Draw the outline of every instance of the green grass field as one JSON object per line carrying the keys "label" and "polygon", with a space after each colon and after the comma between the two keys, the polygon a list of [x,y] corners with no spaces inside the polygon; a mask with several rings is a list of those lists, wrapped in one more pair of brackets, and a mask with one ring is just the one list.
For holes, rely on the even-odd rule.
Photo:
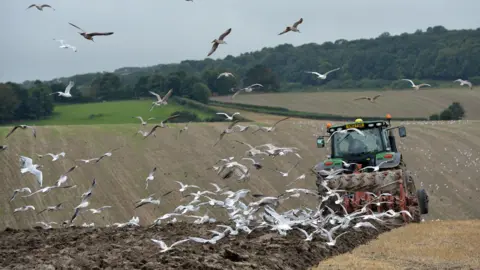
{"label": "green grass field", "polygon": [[150,112],[151,101],[133,100],[135,101],[120,101],[82,104],[64,105],[56,105],[53,115],[47,119],[39,120],[38,121],[32,120],[19,121],[18,124],[51,125],[73,125],[108,124],[117,124],[140,123],[140,120],[132,117],[138,116],[142,116],[145,121],[150,117],[155,117],[154,122],[158,122],[164,119],[176,111],[186,110],[197,114],[199,118],[204,119],[213,115],[202,111],[190,108],[173,103],[160,107],[156,107]]}

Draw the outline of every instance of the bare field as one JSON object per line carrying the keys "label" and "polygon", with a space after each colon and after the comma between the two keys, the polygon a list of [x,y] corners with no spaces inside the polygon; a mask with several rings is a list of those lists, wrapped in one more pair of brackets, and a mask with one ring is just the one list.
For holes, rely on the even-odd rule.
{"label": "bare field", "polygon": [[480,245],[480,220],[463,220],[461,221],[431,221],[420,224],[412,224],[380,235],[377,239],[356,248],[350,253],[337,256],[321,262],[316,269],[320,270],[347,269],[366,269],[391,270],[422,269],[426,270],[441,269],[480,269],[480,259],[479,255]]}
{"label": "bare field", "polygon": [[[216,97],[211,100],[258,105],[275,106],[287,108],[291,110],[349,116],[383,116],[389,113],[395,117],[428,117],[433,114],[439,113],[446,108],[453,102],[460,102],[465,109],[466,113],[466,119],[476,120],[480,120],[480,91],[474,88],[472,91],[467,88],[456,88],[452,89],[422,89],[418,91],[408,90],[366,91],[336,91],[309,93],[247,94],[242,93],[236,96],[234,100],[228,96]],[[372,97],[381,93],[383,96],[377,99],[375,104],[366,100],[353,101],[356,98],[364,96]]]}

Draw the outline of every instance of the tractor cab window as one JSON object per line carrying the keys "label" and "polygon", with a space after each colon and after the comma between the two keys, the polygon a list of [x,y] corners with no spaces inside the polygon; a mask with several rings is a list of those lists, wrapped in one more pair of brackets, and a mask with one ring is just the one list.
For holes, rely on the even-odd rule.
{"label": "tractor cab window", "polygon": [[365,136],[355,131],[351,131],[346,134],[342,133],[338,133],[334,134],[332,139],[333,143],[333,149],[332,157],[339,157],[361,155],[369,153],[375,153],[384,151],[384,142],[382,138],[381,130],[378,128],[374,128],[372,129],[366,129],[362,130]]}

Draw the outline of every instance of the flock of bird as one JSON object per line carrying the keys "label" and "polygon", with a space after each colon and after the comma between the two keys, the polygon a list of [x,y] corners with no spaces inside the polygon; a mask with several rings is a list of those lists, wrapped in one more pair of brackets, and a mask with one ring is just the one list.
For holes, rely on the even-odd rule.
{"label": "flock of bird", "polygon": [[[220,241],[226,236],[233,236],[243,233],[248,234],[257,229],[269,229],[284,235],[293,230],[301,231],[306,241],[319,240],[324,241],[327,246],[334,246],[338,238],[354,229],[358,230],[362,227],[374,228],[380,224],[390,224],[388,219],[398,217],[399,213],[392,210],[382,213],[373,213],[366,204],[362,210],[351,213],[336,213],[322,203],[332,196],[337,198],[337,203],[341,204],[342,191],[331,190],[325,195],[319,195],[317,191],[303,188],[291,188],[290,186],[305,178],[305,173],[291,180],[282,194],[271,195],[263,194],[252,194],[249,189],[232,190],[228,185],[229,178],[241,184],[246,183],[250,178],[253,171],[266,169],[260,162],[266,158],[276,159],[287,156],[293,155],[297,161],[285,171],[275,168],[266,168],[277,173],[279,177],[287,179],[291,177],[291,173],[302,160],[297,147],[276,146],[270,143],[256,146],[236,140],[232,142],[246,147],[244,154],[239,161],[232,157],[220,159],[210,167],[225,184],[211,183],[211,189],[188,183],[177,181],[178,189],[154,192],[145,198],[140,198],[135,202],[134,209],[150,205],[157,206],[161,204],[162,199],[176,192],[182,197],[181,201],[191,198],[189,202],[178,206],[172,211],[161,215],[152,222],[152,226],[180,221],[191,221],[196,224],[217,222],[218,231],[212,231],[212,237],[208,239],[191,236],[169,246],[162,240],[152,238],[152,243],[157,244],[163,252],[171,250],[174,246],[190,241],[206,244],[214,244]],[[101,161],[112,157],[114,153],[120,153],[123,145],[94,158],[75,159],[77,163],[61,174],[55,182],[44,187],[42,170],[48,165],[39,165],[31,158],[20,154],[20,175],[33,174],[37,181],[36,188],[20,187],[12,191],[10,203],[14,204],[20,193],[24,199],[78,187],[74,183],[70,183],[69,175],[90,163],[90,166],[101,166]],[[94,196],[97,181],[94,177],[89,188],[81,194],[78,200],[74,198],[72,203],[76,206],[71,209],[70,217],[62,222],[62,226],[74,226],[77,217],[86,211],[96,215],[114,209],[114,205],[91,207],[90,199]],[[220,113],[225,115],[229,125],[220,135],[215,145],[227,134],[235,132],[245,132],[253,127],[258,128],[251,133],[277,131],[279,124],[289,118],[283,118],[270,127],[262,127],[254,125],[242,126],[236,118],[238,113],[231,115]],[[315,209],[304,207],[281,212],[277,209],[283,202],[301,197],[306,196],[319,203]],[[58,162],[65,158],[66,152],[58,153],[38,153],[37,158],[49,158],[49,162]],[[150,172],[146,172],[145,187],[147,191],[153,188],[149,184],[155,181],[157,168],[155,166]],[[116,223],[105,225],[118,227],[131,226],[140,226],[139,216],[134,216],[131,220],[121,223]],[[38,209],[39,213],[66,210],[65,202],[59,202],[44,209]],[[36,139],[39,135],[34,127],[24,125],[15,127],[5,136],[9,138],[20,130],[30,128]],[[228,221],[222,224],[207,214],[217,210],[228,216]],[[22,212],[38,210],[34,205],[29,204],[13,208],[14,215],[18,215]],[[43,220],[36,222],[45,229],[51,228],[60,221]],[[331,175],[330,180],[341,174],[337,172],[324,171],[324,173]],[[177,133],[180,134],[187,131],[188,124]],[[96,225],[84,222],[81,226],[88,227]],[[148,123],[139,117],[141,127]],[[161,106],[168,106],[164,99]],[[169,127],[162,121],[163,128]],[[154,134],[154,128],[148,134]]]}

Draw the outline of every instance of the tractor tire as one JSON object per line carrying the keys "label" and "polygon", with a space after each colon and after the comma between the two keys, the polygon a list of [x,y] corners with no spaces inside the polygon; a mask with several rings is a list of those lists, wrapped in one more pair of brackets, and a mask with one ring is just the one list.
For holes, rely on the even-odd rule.
{"label": "tractor tire", "polygon": [[417,190],[417,194],[418,202],[420,210],[420,214],[428,214],[428,203],[429,201],[428,196],[424,188],[419,190]]}

